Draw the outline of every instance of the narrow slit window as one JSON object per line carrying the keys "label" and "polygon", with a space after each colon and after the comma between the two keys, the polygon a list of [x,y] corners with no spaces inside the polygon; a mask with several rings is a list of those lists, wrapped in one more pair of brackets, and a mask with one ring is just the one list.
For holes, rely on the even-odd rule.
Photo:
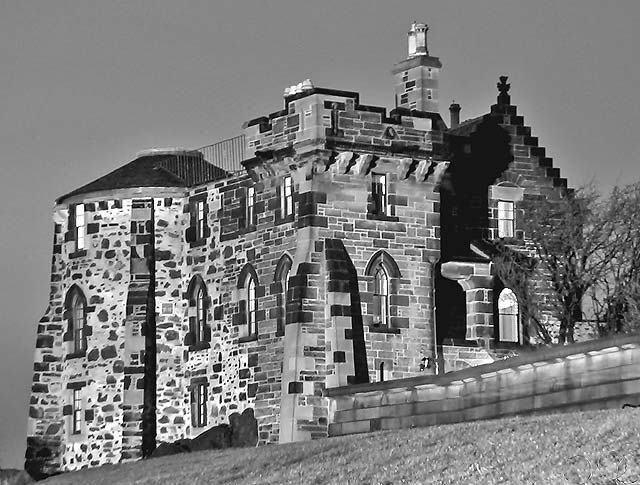
{"label": "narrow slit window", "polygon": [[246,221],[247,227],[255,224],[255,187],[248,187],[246,194]]}
{"label": "narrow slit window", "polygon": [[246,308],[247,313],[246,317],[248,332],[249,335],[253,335],[257,333],[256,318],[257,309],[256,290],[256,286],[254,278],[250,277],[247,286],[247,296],[246,300],[247,310]]}
{"label": "narrow slit window", "polygon": [[389,278],[387,273],[383,266],[379,265],[374,274],[374,296],[375,304],[374,325],[389,327]]}
{"label": "narrow slit window", "polygon": [[202,427],[207,425],[207,388],[206,383],[198,383],[192,387],[191,394],[191,404],[192,426],[197,428]]}
{"label": "narrow slit window", "polygon": [[292,176],[285,176],[283,180],[282,188],[281,203],[281,207],[282,217],[286,217],[293,214],[293,193]]}
{"label": "narrow slit window", "polygon": [[76,250],[81,250],[85,248],[85,211],[84,204],[77,204],[75,207],[75,226],[76,246]]}
{"label": "narrow slit window", "polygon": [[205,205],[204,201],[198,201],[196,211],[197,209],[196,228],[196,238],[201,239],[205,237]]}
{"label": "narrow slit window", "polygon": [[205,297],[203,288],[199,287],[197,292],[196,301],[196,307],[197,329],[196,341],[201,342],[205,341],[205,327],[206,323],[205,302]]}
{"label": "narrow slit window", "polygon": [[70,317],[71,318],[70,327],[73,334],[73,350],[75,354],[86,350],[86,340],[83,334],[86,321],[86,311],[84,299],[78,291],[74,291],[71,302]]}
{"label": "narrow slit window", "polygon": [[507,237],[514,237],[515,219],[514,202],[510,201],[498,201],[498,237],[502,238]]}
{"label": "narrow slit window", "polygon": [[73,400],[72,407],[72,434],[81,434],[82,416],[82,408],[81,389],[74,389],[72,399]]}

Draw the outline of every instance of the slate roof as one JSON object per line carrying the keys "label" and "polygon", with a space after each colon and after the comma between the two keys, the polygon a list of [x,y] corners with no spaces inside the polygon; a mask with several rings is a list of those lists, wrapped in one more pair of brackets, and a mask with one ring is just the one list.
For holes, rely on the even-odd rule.
{"label": "slate roof", "polygon": [[145,187],[188,187],[209,181],[224,178],[229,175],[226,171],[204,160],[200,154],[195,152],[185,154],[171,155],[163,154],[142,156],[111,172],[93,181],[58,198],[55,202],[60,203],[72,196],[100,191],[126,188]]}
{"label": "slate roof", "polygon": [[461,123],[455,128],[451,128],[446,132],[452,135],[459,136],[468,136],[476,131],[479,125],[485,120],[487,115],[483,115],[478,117],[467,120]]}

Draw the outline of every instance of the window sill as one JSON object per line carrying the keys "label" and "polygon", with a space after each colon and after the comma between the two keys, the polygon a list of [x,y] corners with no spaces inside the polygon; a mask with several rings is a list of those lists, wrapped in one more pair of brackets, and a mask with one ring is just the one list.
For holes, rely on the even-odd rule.
{"label": "window sill", "polygon": [[238,341],[239,343],[243,343],[257,341],[258,338],[257,334],[254,334],[246,336],[242,337],[239,337]]}
{"label": "window sill", "polygon": [[206,245],[207,239],[205,238],[202,238],[189,242],[189,247],[191,248],[198,247]]}
{"label": "window sill", "polygon": [[280,217],[279,214],[276,214],[275,223],[277,225],[294,222],[294,214],[290,214],[284,217]]}
{"label": "window sill", "polygon": [[65,356],[65,360],[69,360],[79,358],[86,357],[86,350],[81,350],[83,351],[74,352],[70,353]]}
{"label": "window sill", "polygon": [[210,343],[208,342],[199,342],[197,343],[189,346],[189,352],[194,352],[210,348]]}
{"label": "window sill", "polygon": [[82,250],[77,250],[73,252],[68,255],[69,259],[74,259],[84,257],[87,255],[87,250],[85,249],[80,249]]}
{"label": "window sill", "polygon": [[365,217],[369,220],[375,220],[393,222],[399,222],[399,218],[396,216],[391,216],[383,214],[367,213]]}
{"label": "window sill", "polygon": [[381,326],[369,325],[369,329],[370,333],[375,333],[396,334],[400,334],[401,332],[400,328],[397,328],[385,326]]}
{"label": "window sill", "polygon": [[493,349],[497,350],[504,349],[517,349],[522,347],[519,342],[507,341],[501,341],[497,340],[497,341],[491,343],[490,348]]}

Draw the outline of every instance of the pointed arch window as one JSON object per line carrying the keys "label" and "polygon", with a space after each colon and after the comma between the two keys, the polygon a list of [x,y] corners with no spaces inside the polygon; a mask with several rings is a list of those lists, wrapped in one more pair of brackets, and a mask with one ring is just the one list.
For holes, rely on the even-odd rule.
{"label": "pointed arch window", "polygon": [[86,299],[80,289],[76,285],[69,290],[67,294],[65,306],[65,313],[67,321],[67,333],[64,340],[71,342],[70,354],[77,356],[85,353],[87,348],[86,330],[85,329],[87,322],[87,308]]}
{"label": "pointed arch window", "polygon": [[240,323],[244,326],[240,331],[241,339],[252,340],[256,340],[258,332],[257,325],[259,315],[258,308],[258,299],[262,290],[259,288],[257,275],[251,265],[247,263],[241,272],[238,281],[238,287],[240,294]]}
{"label": "pointed arch window", "polygon": [[285,253],[280,259],[276,267],[274,282],[279,284],[279,291],[277,295],[278,315],[277,322],[276,335],[280,336],[284,335],[284,329],[286,322],[286,315],[290,274],[292,265],[292,259]]}
{"label": "pointed arch window", "polygon": [[499,293],[498,302],[499,340],[505,342],[519,342],[519,307],[516,295],[510,288],[505,288]]}
{"label": "pointed arch window", "polygon": [[390,327],[389,290],[389,277],[383,265],[381,264],[376,267],[374,278],[374,307],[376,311],[374,314],[374,325]]}
{"label": "pointed arch window", "polygon": [[[188,291],[189,305],[189,332],[186,340],[185,345],[206,347],[206,345],[211,339],[211,332],[208,323],[208,315],[209,299],[206,288],[206,284],[200,276],[194,276],[190,282]],[[192,350],[198,350],[193,347]]]}
{"label": "pointed arch window", "polygon": [[408,318],[398,315],[398,307],[408,306],[408,297],[404,295],[397,295],[394,290],[397,286],[401,275],[397,265],[391,256],[384,251],[378,251],[370,260],[365,270],[365,275],[370,277],[369,291],[371,295],[371,302],[368,312],[372,320],[371,331],[392,331],[399,334],[399,327],[408,328]]}

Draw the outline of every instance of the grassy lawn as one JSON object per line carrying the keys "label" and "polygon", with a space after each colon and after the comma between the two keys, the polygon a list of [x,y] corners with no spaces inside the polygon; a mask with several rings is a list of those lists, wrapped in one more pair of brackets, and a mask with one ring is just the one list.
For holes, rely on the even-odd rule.
{"label": "grassy lawn", "polygon": [[61,475],[42,482],[48,484],[179,484],[212,483],[236,484],[243,483],[270,484],[386,484],[405,483],[428,484],[577,484],[640,483],[640,409],[623,409],[513,418],[383,432],[267,447],[191,453],[87,470]]}

